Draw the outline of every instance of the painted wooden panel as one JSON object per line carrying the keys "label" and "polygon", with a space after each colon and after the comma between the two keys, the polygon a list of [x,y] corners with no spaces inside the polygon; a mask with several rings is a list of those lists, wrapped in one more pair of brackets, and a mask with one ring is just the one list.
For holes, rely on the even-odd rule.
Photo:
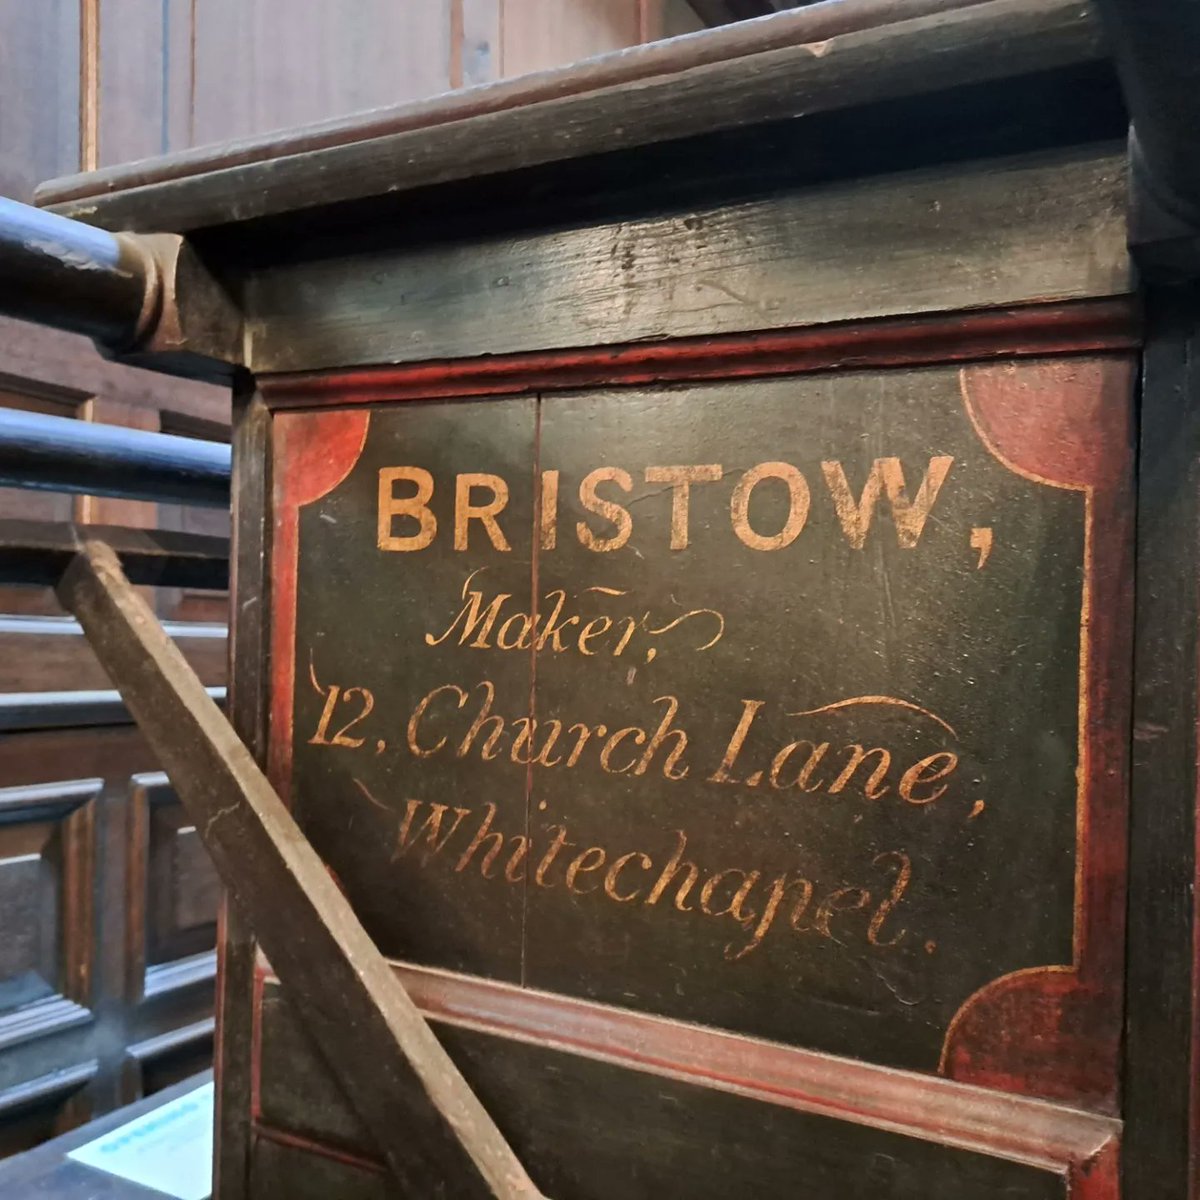
{"label": "painted wooden panel", "polygon": [[547,393],[539,397],[277,415],[272,770],[385,954],[917,1071],[1114,1112],[1120,1038],[1129,602],[1132,369],[1127,358],[1103,358],[806,375],[660,389]]}

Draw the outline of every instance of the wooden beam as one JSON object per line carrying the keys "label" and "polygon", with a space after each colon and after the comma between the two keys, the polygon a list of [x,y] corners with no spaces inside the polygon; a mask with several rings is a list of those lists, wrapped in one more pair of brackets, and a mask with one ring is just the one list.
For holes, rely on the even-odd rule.
{"label": "wooden beam", "polygon": [[341,891],[252,757],[122,571],[117,554],[103,542],[88,541],[57,585],[60,600],[75,616],[166,771],[203,840],[234,903],[253,928],[276,973],[292,995],[310,1033],[365,1127],[371,1132],[404,1194],[422,1196],[449,1191],[456,1197],[538,1200],[540,1193],[359,922]]}

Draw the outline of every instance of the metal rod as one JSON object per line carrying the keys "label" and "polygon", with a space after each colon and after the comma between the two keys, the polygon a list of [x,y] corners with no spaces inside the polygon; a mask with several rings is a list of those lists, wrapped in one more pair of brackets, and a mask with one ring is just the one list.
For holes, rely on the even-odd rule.
{"label": "metal rod", "polygon": [[0,408],[0,486],[163,501],[227,508],[230,503],[231,447],[219,443]]}
{"label": "metal rod", "polygon": [[1189,224],[1200,225],[1200,155],[1197,151],[1197,134],[1200,129],[1200,5],[1193,0],[1098,0],[1133,123],[1134,170],[1139,181],[1166,211]]}
{"label": "metal rod", "polygon": [[116,351],[131,346],[157,313],[159,283],[153,259],[133,238],[117,235],[7,199],[0,197],[0,313],[88,336]]}

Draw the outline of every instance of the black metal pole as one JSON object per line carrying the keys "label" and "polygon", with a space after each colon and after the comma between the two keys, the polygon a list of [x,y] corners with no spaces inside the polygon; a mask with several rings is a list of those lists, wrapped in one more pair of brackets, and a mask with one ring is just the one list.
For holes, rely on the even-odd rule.
{"label": "black metal pole", "polygon": [[154,262],[133,237],[120,236],[7,199],[0,198],[0,313],[89,336],[115,352],[132,345],[156,314],[158,284]]}
{"label": "black metal pole", "polygon": [[231,454],[229,445],[187,438],[0,408],[0,486],[9,486],[228,508],[230,501]]}

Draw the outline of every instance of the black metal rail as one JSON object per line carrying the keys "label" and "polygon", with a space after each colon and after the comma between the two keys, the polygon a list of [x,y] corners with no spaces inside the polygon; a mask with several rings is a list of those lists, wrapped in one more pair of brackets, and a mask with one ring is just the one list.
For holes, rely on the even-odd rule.
{"label": "black metal rail", "polygon": [[135,344],[140,333],[157,315],[159,281],[153,260],[139,242],[0,197],[0,313],[89,336],[115,351]]}
{"label": "black metal rail", "polygon": [[[0,485],[4,486],[228,508],[230,501],[231,451],[228,445],[0,408]],[[70,562],[88,541],[103,541],[116,551],[129,578],[138,584],[224,590],[229,584],[229,540],[180,532],[63,523],[0,519],[0,583],[54,586]]]}
{"label": "black metal rail", "polygon": [[228,508],[230,503],[231,452],[225,444],[0,408],[0,485],[55,491]]}

